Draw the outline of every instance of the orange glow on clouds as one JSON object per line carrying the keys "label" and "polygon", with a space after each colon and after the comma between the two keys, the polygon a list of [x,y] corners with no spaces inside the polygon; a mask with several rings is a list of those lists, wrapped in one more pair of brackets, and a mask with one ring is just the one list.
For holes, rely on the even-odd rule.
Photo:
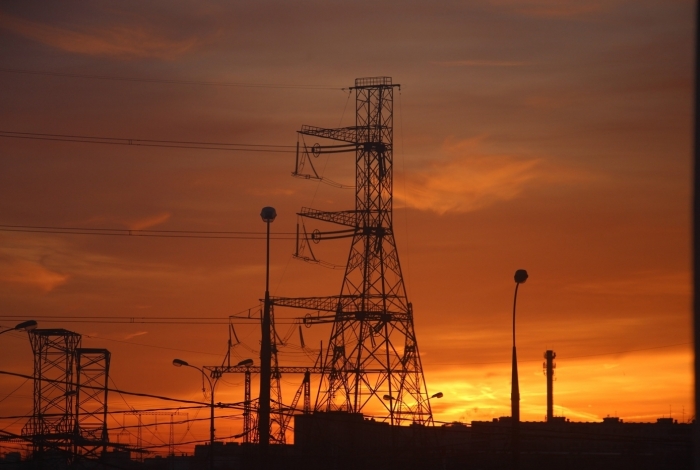
{"label": "orange glow on clouds", "polygon": [[50,270],[38,263],[21,259],[12,259],[8,256],[0,256],[0,283],[4,283],[27,286],[37,288],[43,292],[47,293],[64,284],[69,280],[70,276],[56,272]]}
{"label": "orange glow on clouds", "polygon": [[448,212],[469,212],[483,209],[496,203],[511,200],[520,196],[530,186],[581,184],[593,181],[595,177],[589,172],[558,168],[542,157],[519,157],[490,153],[485,145],[486,135],[466,140],[447,139],[442,146],[441,159],[430,163],[420,171],[407,175],[406,191],[401,183],[396,185],[396,198],[399,203],[411,208],[422,210],[430,210],[440,214]]}
{"label": "orange glow on clouds", "polygon": [[142,27],[129,25],[117,26],[104,30],[78,31],[70,30],[25,20],[0,12],[0,27],[62,51],[74,53],[98,56],[109,56],[121,59],[139,59],[154,58],[172,60],[184,54],[191,52],[201,44],[201,40],[194,38],[178,40],[171,39],[160,36]]}

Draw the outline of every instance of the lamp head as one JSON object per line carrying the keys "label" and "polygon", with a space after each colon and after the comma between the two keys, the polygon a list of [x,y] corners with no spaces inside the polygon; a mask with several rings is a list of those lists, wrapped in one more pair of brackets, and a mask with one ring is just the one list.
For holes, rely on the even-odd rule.
{"label": "lamp head", "polygon": [[383,399],[387,401],[391,401],[394,400],[394,397],[390,395],[389,396],[388,394],[383,396]]}
{"label": "lamp head", "polygon": [[16,330],[21,330],[30,331],[36,328],[38,323],[34,320],[29,320],[18,324],[13,328]]}
{"label": "lamp head", "polygon": [[173,366],[177,367],[188,366],[190,365],[185,361],[180,359],[174,359],[172,362]]}
{"label": "lamp head", "polygon": [[438,399],[443,397],[444,396],[442,392],[438,392],[434,394],[429,398],[434,398]]}
{"label": "lamp head", "polygon": [[267,206],[263,208],[260,215],[261,215],[262,220],[267,223],[270,223],[274,221],[277,215],[276,210],[272,207]]}
{"label": "lamp head", "polygon": [[523,269],[520,269],[515,272],[514,279],[517,284],[524,283],[528,278],[529,277],[527,271]]}
{"label": "lamp head", "polygon": [[252,366],[254,362],[253,359],[246,359],[241,361],[236,365],[239,366],[243,366],[248,367]]}

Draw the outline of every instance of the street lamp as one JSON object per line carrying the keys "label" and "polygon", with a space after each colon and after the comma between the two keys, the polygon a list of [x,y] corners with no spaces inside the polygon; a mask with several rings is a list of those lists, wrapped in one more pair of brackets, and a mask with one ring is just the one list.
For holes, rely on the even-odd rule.
{"label": "street lamp", "polygon": [[442,392],[438,392],[434,394],[430,397],[431,399],[434,398],[439,399],[443,397],[444,396]]}
{"label": "street lamp", "polygon": [[214,453],[215,431],[215,416],[214,409],[215,403],[214,394],[216,383],[218,382],[218,378],[212,381],[201,368],[194,366],[183,360],[175,358],[172,362],[173,366],[178,367],[189,367],[198,370],[204,378],[206,378],[210,388],[211,402],[210,406],[211,410],[210,421],[210,447],[209,452],[210,470],[214,470]]}
{"label": "street lamp", "polygon": [[270,397],[271,375],[271,331],[270,308],[269,283],[270,243],[270,224],[275,220],[277,213],[273,207],[264,207],[260,214],[263,221],[267,224],[266,263],[266,283],[263,315],[261,329],[261,344],[260,357],[261,361],[260,372],[261,373],[259,399],[258,432],[260,449],[264,456],[266,455],[270,437]]}
{"label": "street lamp", "polygon": [[16,325],[15,327],[0,331],[0,335],[1,334],[11,331],[18,331],[22,330],[26,331],[30,331],[36,328],[38,323],[34,320],[27,320]]}
{"label": "street lamp", "polygon": [[519,465],[519,430],[520,412],[519,403],[520,399],[519,388],[516,347],[515,338],[515,320],[517,296],[519,285],[525,282],[528,278],[528,274],[526,270],[520,269],[515,272],[514,279],[516,283],[513,306],[513,315],[512,338],[513,343],[512,350],[512,377],[511,400],[512,439],[512,468],[517,469]]}
{"label": "street lamp", "polygon": [[520,399],[518,378],[517,359],[515,336],[515,319],[518,288],[520,284],[525,282],[528,278],[528,274],[526,270],[520,269],[515,272],[514,279],[516,283],[514,296],[513,311],[512,334],[512,379],[511,402],[511,412],[512,420],[516,422],[520,420],[520,414],[519,403]]}

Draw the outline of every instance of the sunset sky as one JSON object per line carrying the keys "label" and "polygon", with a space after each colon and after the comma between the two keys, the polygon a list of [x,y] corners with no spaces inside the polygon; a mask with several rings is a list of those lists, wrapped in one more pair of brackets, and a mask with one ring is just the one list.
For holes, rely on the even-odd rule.
{"label": "sunset sky", "polygon": [[[596,421],[613,414],[627,421],[651,421],[670,414],[680,421],[693,417],[690,294],[691,87],[694,2],[687,0],[491,0],[418,2],[278,2],[150,2],[4,3],[0,8],[0,131],[142,139],[294,146],[302,124],[335,127],[354,125],[353,97],[346,90],[358,77],[389,76],[402,87],[395,95],[394,228],[430,395],[441,390],[445,397],[432,403],[436,422],[486,420],[510,414],[510,333],[515,269],[527,269],[531,277],[519,290],[517,331],[522,420],[544,420],[547,388],[542,370],[544,350],[556,351],[555,413],[575,421]],[[40,328],[66,328],[83,334],[83,346],[111,350],[113,388],[206,402],[198,372],[170,365],[176,356],[198,366],[220,364],[227,349],[229,316],[258,306],[265,289],[265,240],[156,238],[11,232],[0,226],[0,325],[8,329],[24,319],[38,319]],[[269,205],[278,210],[272,233],[294,233],[301,206],[332,210],[353,209],[353,191],[293,178],[294,154],[93,144],[0,137],[0,225],[168,230],[265,232],[259,209]],[[286,297],[338,295],[343,272],[293,260],[294,241],[285,236],[271,242],[271,294]],[[280,355],[281,365],[311,364],[321,341],[328,342],[328,325],[304,329],[305,351],[290,320],[305,312],[277,309],[279,335],[291,337]],[[32,381],[0,375],[0,417],[32,414]],[[32,353],[25,333],[0,336],[0,370],[32,374]],[[237,323],[232,362],[251,357],[259,364],[259,326]],[[353,160],[348,153],[318,159],[328,178],[353,185]],[[217,386],[216,401],[235,402],[243,400],[242,376],[226,375]],[[349,240],[321,242],[317,253],[332,264],[346,262]],[[110,395],[112,410],[172,406],[156,400]],[[175,427],[176,442],[208,438],[208,423]],[[217,422],[218,437],[240,433],[240,415]],[[283,376],[284,399],[290,401],[303,377]],[[100,323],[85,317],[147,318],[151,323]],[[167,426],[143,433],[153,445],[167,441]],[[24,419],[1,419],[0,429],[19,433]],[[194,319],[188,324],[152,323],[161,316]],[[135,422],[132,417],[110,419],[110,428]],[[135,429],[118,437],[134,444]]]}

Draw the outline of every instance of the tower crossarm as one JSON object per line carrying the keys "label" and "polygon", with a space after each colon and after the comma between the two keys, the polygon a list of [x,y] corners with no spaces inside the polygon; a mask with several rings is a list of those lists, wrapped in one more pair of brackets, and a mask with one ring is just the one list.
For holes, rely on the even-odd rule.
{"label": "tower crossarm", "polygon": [[298,214],[300,216],[337,224],[352,227],[358,227],[358,217],[357,212],[353,210],[332,212],[322,211],[315,209],[303,207]]}
{"label": "tower crossarm", "polygon": [[371,124],[366,126],[356,126],[341,128],[329,129],[306,125],[303,125],[301,131],[298,131],[299,134],[307,135],[355,144],[366,149],[375,148],[381,148],[383,151],[391,146],[391,142],[379,142],[376,136],[381,136],[389,129],[387,126],[379,124]]}
{"label": "tower crossarm", "polygon": [[[297,297],[293,298],[281,297],[271,297],[270,301],[275,306],[304,309],[306,310],[331,312],[335,314],[336,319],[348,316],[378,321],[392,321],[408,318],[410,314],[404,304],[404,297],[392,295],[378,296],[368,296],[364,298],[352,295],[342,296],[312,297]],[[308,316],[301,321],[306,324],[317,323],[325,323],[329,321],[330,317],[326,315],[316,317]]]}
{"label": "tower crossarm", "polygon": [[329,129],[306,125],[303,125],[301,129],[298,133],[300,134],[319,137],[334,140],[352,143],[358,143],[358,130],[356,126],[341,128]]}
{"label": "tower crossarm", "polygon": [[282,306],[286,307],[320,311],[335,312],[339,310],[339,304],[342,310],[343,298],[340,296],[329,296],[325,297],[299,297],[295,298],[275,297],[270,298],[271,303],[276,306]]}
{"label": "tower crossarm", "polygon": [[[260,373],[260,366],[203,366],[203,369],[208,370],[213,377],[219,377],[225,373],[244,373],[248,372],[253,373]],[[300,373],[302,374],[307,372],[312,373],[322,373],[321,367],[286,366],[279,366],[273,370],[282,374],[295,374]]]}

